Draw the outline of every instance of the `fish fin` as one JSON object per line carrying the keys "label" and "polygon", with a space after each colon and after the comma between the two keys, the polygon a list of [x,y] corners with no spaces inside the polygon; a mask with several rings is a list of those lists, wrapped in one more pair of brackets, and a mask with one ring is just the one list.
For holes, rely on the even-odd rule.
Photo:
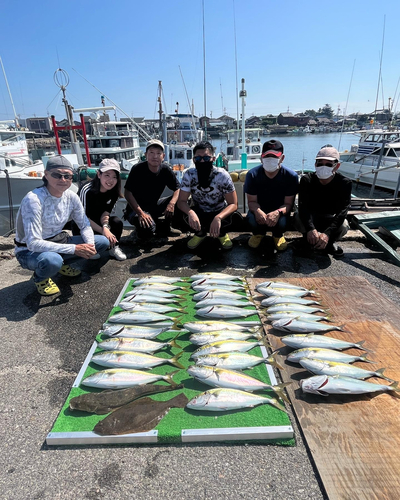
{"label": "fish fin", "polygon": [[256,332],[253,334],[254,338],[255,338],[260,341],[261,340],[262,340],[264,336],[261,332],[262,331],[257,331],[259,332]]}
{"label": "fish fin", "polygon": [[399,382],[396,381],[389,385],[390,389],[390,393],[392,391],[394,391],[394,394],[391,394],[395,397],[400,398],[400,394],[397,394],[399,391],[400,393]]}
{"label": "fish fin", "polygon": [[386,368],[380,368],[382,369],[378,369],[375,373],[377,374],[375,375],[380,377],[378,378],[382,378],[390,382],[395,382],[394,380],[389,378],[384,375],[383,374],[383,373]]}
{"label": "fish fin", "polygon": [[277,354],[278,354],[277,351],[275,351],[266,359],[266,363],[267,363],[281,370],[284,370],[284,367],[280,365],[276,358]]}
{"label": "fish fin", "polygon": [[292,384],[292,382],[287,382],[289,383],[284,383],[273,386],[272,387],[272,388],[282,400],[290,404],[290,400],[289,399],[284,392],[284,388],[287,386]]}
{"label": "fish fin", "polygon": [[170,363],[178,368],[182,369],[186,369],[185,368],[182,364],[178,362],[178,359],[185,353],[182,351],[175,356],[169,360]]}
{"label": "fish fin", "polygon": [[363,361],[369,363],[374,364],[377,362],[367,359],[366,355],[367,356],[366,354],[365,356],[361,356],[360,359],[360,361]]}
{"label": "fish fin", "polygon": [[272,347],[268,341],[267,337],[265,336],[267,335],[263,335],[260,340],[266,348],[272,348]]}
{"label": "fish fin", "polygon": [[164,380],[173,386],[178,386],[178,384],[173,380],[173,376],[179,372],[180,372],[180,370],[176,370],[172,372],[165,375]]}
{"label": "fish fin", "polygon": [[358,342],[356,347],[358,347],[358,348],[370,353],[371,353],[375,352],[371,350],[364,347],[363,346],[366,341],[365,340],[361,340],[363,341]]}
{"label": "fish fin", "polygon": [[170,345],[173,347],[181,349],[182,347],[174,341],[180,336],[181,332],[179,331],[177,335],[170,341]]}
{"label": "fish fin", "polygon": [[279,403],[279,402],[272,398],[265,398],[268,399],[268,404],[269,404],[278,409],[286,413],[287,413],[286,410],[283,405]]}

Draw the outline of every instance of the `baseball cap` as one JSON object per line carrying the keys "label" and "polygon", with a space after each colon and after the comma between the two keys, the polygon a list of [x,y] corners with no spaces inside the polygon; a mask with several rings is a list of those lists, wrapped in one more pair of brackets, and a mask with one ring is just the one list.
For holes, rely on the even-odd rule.
{"label": "baseball cap", "polygon": [[73,167],[71,163],[70,163],[68,159],[61,155],[57,155],[48,159],[46,166],[46,171],[53,170],[51,169],[58,168],[68,169],[72,171],[73,171]]}
{"label": "baseball cap", "polygon": [[274,155],[275,156],[279,158],[283,153],[284,149],[282,144],[280,141],[276,140],[272,140],[265,142],[263,145],[262,151],[262,155],[260,156],[264,157],[268,154]]}
{"label": "baseball cap", "polygon": [[161,148],[164,152],[164,145],[161,141],[156,139],[149,140],[146,146],[146,151],[151,147],[153,146]]}
{"label": "baseball cap", "polygon": [[316,156],[316,160],[320,159],[323,160],[339,161],[340,160],[340,156],[339,152],[335,148],[331,146],[327,146],[320,149]]}
{"label": "baseball cap", "polygon": [[109,159],[105,158],[107,159],[102,160],[99,166],[99,171],[104,172],[111,170],[116,170],[114,171],[120,172],[120,166],[118,162],[114,159]]}

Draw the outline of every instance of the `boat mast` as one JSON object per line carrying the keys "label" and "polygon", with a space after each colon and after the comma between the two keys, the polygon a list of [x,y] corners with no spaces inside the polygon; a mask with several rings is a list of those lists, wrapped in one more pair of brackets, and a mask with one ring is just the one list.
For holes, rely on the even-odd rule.
{"label": "boat mast", "polygon": [[242,89],[240,92],[239,96],[242,100],[242,132],[241,155],[241,168],[243,169],[247,169],[247,156],[245,142],[245,98],[247,97],[247,93],[244,87],[245,81],[243,77],[241,81],[242,83]]}
{"label": "boat mast", "polygon": [[8,82],[4,67],[1,57],[0,58],[0,62],[2,69],[5,81],[9,95],[12,107],[14,114],[14,116],[16,128],[19,128],[19,122],[14,105],[11,93]]}
{"label": "boat mast", "polygon": [[204,0],[202,0],[202,4],[203,24],[203,84],[204,90],[203,88],[204,96],[204,111],[205,133],[205,139],[207,142],[207,124],[206,103],[206,68],[205,47],[205,33],[204,4]]}

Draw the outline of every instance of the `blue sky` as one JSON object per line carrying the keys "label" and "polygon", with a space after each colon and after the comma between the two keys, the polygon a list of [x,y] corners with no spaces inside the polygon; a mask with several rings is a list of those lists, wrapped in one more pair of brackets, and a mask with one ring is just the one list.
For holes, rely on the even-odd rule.
{"label": "blue sky", "polygon": [[[179,102],[179,112],[187,113],[189,108],[183,82],[198,115],[204,115],[202,0],[120,0],[113,2],[101,0],[69,0],[61,3],[53,0],[0,0],[0,56],[3,61],[17,112],[21,117],[55,115],[57,120],[65,117],[53,78],[54,71],[60,66],[68,72],[70,79],[67,94],[70,103],[76,107],[101,106],[99,93],[81,77],[78,72],[91,82],[129,114],[155,119],[158,80],[162,81],[166,111],[173,112]],[[354,61],[355,65],[347,112],[369,112],[375,108],[384,19],[386,14],[386,23],[382,70],[383,85],[379,93],[378,109],[394,95],[400,75],[398,21],[400,17],[400,4],[399,0],[371,1],[349,0],[345,1],[297,0],[204,0],[205,10],[206,74],[207,116],[219,117],[225,111],[236,118],[236,80],[234,18],[235,12],[238,79],[245,78],[247,91],[246,116],[289,111],[295,113],[310,109],[317,109],[328,102],[334,110],[345,108]],[[12,110],[3,76],[0,72],[0,120],[12,118]]]}

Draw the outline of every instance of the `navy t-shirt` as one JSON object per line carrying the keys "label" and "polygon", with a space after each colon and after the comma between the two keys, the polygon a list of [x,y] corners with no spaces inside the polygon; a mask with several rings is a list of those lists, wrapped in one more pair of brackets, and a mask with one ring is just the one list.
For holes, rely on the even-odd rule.
{"label": "navy t-shirt", "polygon": [[275,210],[284,204],[284,198],[287,196],[293,196],[297,194],[299,186],[298,174],[294,171],[282,165],[275,177],[271,179],[266,175],[262,165],[250,169],[246,176],[244,188],[245,193],[257,196],[257,201],[264,212],[268,213]]}

